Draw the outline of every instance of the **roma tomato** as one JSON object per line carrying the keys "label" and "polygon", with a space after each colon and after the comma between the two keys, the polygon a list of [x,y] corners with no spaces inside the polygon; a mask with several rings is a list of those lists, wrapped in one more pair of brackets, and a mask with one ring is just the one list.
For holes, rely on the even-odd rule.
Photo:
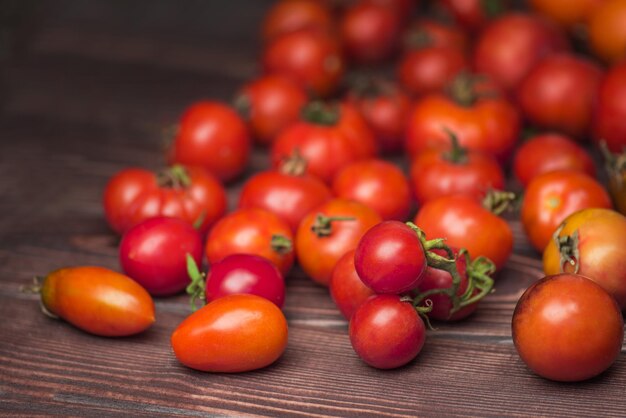
{"label": "roma tomato", "polygon": [[453,79],[461,73],[469,70],[469,63],[463,51],[455,47],[441,46],[426,46],[421,48],[411,50],[404,53],[397,66],[397,73],[398,79],[403,87],[414,96],[443,91],[449,85]]}
{"label": "roma tomato", "polygon": [[123,236],[119,248],[119,257],[121,266],[125,273],[140,284],[151,294],[157,296],[162,296],[174,294],[183,290],[189,282],[186,265],[186,254],[191,255],[197,265],[201,263],[203,252],[203,246],[201,234],[187,222],[176,218],[158,217],[145,220],[127,231]]}
{"label": "roma tomato", "polygon": [[598,95],[598,101],[593,124],[593,138],[596,144],[604,141],[612,152],[622,152],[626,146],[626,61],[609,68],[600,85]]}
{"label": "roma tomato", "polygon": [[403,36],[403,50],[407,51],[418,48],[429,46],[451,47],[456,48],[462,51],[467,51],[470,43],[467,34],[457,26],[444,24],[433,19],[421,18],[414,22],[405,32]]}
{"label": "roma tomato", "polygon": [[260,296],[244,294],[237,294],[223,297],[215,300],[193,313],[182,322],[171,335],[171,343],[175,356],[183,365],[201,371],[230,373],[250,371],[268,366],[277,360],[286,349],[288,337],[288,324],[282,312],[275,304]]}
{"label": "roma tomato", "polygon": [[122,234],[135,225],[149,218],[164,216],[180,218],[198,227],[199,231],[204,232],[218,219],[223,215],[226,209],[226,194],[222,183],[204,169],[195,167],[186,168],[176,165],[156,174],[145,169],[131,168],[120,171],[108,181],[103,194],[103,203],[106,219],[111,228],[119,234]]}
{"label": "roma tomato", "polygon": [[355,250],[351,250],[343,255],[336,264],[332,272],[329,287],[330,294],[332,299],[344,317],[349,320],[358,307],[366,301],[371,296],[376,294],[373,290],[366,286],[357,274],[354,263],[354,256]]}
{"label": "roma tomato", "polygon": [[558,133],[546,133],[533,136],[521,145],[514,154],[513,163],[513,171],[515,176],[525,188],[532,179],[543,173],[565,169],[570,169],[583,172],[594,178],[596,174],[596,169],[593,160],[588,152],[569,137]]}
{"label": "roma tomato", "polygon": [[531,7],[537,12],[549,18],[564,27],[570,29],[574,29],[576,25],[587,23],[589,18],[597,7],[606,0],[530,0]]}
{"label": "roma tomato", "polygon": [[581,275],[562,274],[544,277],[529,287],[518,301],[512,319],[512,337],[517,351],[521,358],[532,371],[545,378],[558,381],[582,381],[598,375],[610,367],[620,354],[624,334],[622,314],[614,299],[596,283]]}
{"label": "roma tomato", "polygon": [[561,222],[569,215],[579,210],[587,208],[612,208],[611,200],[607,192],[599,182],[581,172],[570,170],[560,170],[542,174],[536,177],[531,181],[526,189],[521,209],[521,219],[523,227],[532,245],[539,251],[543,251],[550,240],[552,235]]}
{"label": "roma tomato", "polygon": [[602,59],[609,63],[616,63],[626,57],[626,0],[606,0],[595,8],[590,16],[588,26],[589,44],[593,53]]}
{"label": "roma tomato", "polygon": [[155,320],[154,302],[148,292],[135,281],[125,275],[100,267],[83,266],[64,268],[53,271],[46,276],[40,288],[42,305],[47,312],[68,322],[82,330],[99,336],[116,337],[133,335],[148,329]]}
{"label": "roma tomato", "polygon": [[333,19],[331,11],[322,2],[315,0],[282,0],[273,4],[266,13],[262,23],[262,33],[263,39],[267,42],[281,35],[305,29],[329,33],[333,32]]}
{"label": "roma tomato", "polygon": [[626,310],[626,218],[617,212],[606,209],[590,208],[575,212],[567,217],[559,226],[543,252],[543,267],[546,275],[553,275],[563,272],[580,274],[593,280],[599,284],[614,297],[622,310]]}
{"label": "roma tomato", "polygon": [[357,354],[364,362],[373,367],[381,369],[391,369],[405,365],[416,357],[423,347],[426,336],[426,329],[422,320],[410,302],[403,302],[398,295],[378,295],[369,299],[359,307],[350,320],[349,333],[351,344]]}
{"label": "roma tomato", "polygon": [[214,264],[229,255],[238,253],[258,255],[264,257],[274,263],[285,277],[294,263],[293,236],[289,225],[272,212],[258,208],[249,208],[247,209],[239,209],[227,215],[218,221],[209,232],[206,243],[205,253],[210,264]]}
{"label": "roma tomato", "polygon": [[336,198],[329,201],[311,212],[304,217],[299,226],[296,235],[295,248],[299,264],[308,277],[321,285],[328,286],[332,272],[337,262],[346,252],[355,249],[360,239],[367,230],[382,221],[380,217],[374,210],[363,204],[349,200]]}
{"label": "roma tomato", "polygon": [[176,135],[168,155],[170,164],[176,163],[191,166],[198,166],[203,167],[223,181],[230,181],[243,173],[247,166],[250,154],[251,142],[249,134],[244,121],[232,108],[222,103],[214,101],[201,101],[193,104],[187,108],[180,119]]}

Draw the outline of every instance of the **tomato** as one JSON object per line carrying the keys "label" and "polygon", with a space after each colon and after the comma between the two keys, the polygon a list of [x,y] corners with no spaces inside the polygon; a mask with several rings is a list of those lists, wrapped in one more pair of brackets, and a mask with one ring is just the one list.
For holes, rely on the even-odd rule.
{"label": "tomato", "polygon": [[321,2],[314,0],[282,0],[275,3],[267,10],[262,23],[262,37],[266,42],[285,34],[305,29],[314,30],[330,33],[333,31],[333,18],[330,10]]}
{"label": "tomato", "polygon": [[606,0],[596,7],[590,16],[588,24],[588,42],[593,53],[602,59],[609,63],[616,63],[622,60],[626,55],[626,0]]}
{"label": "tomato", "polygon": [[511,2],[506,0],[442,0],[439,4],[451,14],[456,23],[469,30],[473,31],[477,31],[484,27],[492,19],[509,8]]}
{"label": "tomato", "polygon": [[526,189],[521,210],[521,216],[522,224],[531,244],[539,251],[543,251],[550,240],[553,233],[560,223],[569,215],[579,210],[592,207],[603,208],[611,208],[611,201],[607,192],[599,182],[581,172],[570,170],[560,170],[542,174],[536,177],[531,181]]}
{"label": "tomato", "polygon": [[262,56],[262,63],[265,73],[272,73],[281,74],[291,78],[314,95],[324,97],[331,95],[337,88],[344,72],[344,59],[341,53],[339,45],[335,39],[326,34],[312,31],[303,30],[290,33],[280,36],[267,45]]}
{"label": "tomato", "polygon": [[366,286],[357,274],[354,263],[354,256],[355,250],[351,250],[344,254],[336,264],[331,274],[329,285],[330,294],[333,301],[345,318],[349,320],[358,307],[366,301],[371,296],[377,294],[372,290]]}
{"label": "tomato", "polygon": [[424,18],[420,18],[413,23],[405,32],[403,36],[403,48],[405,51],[428,46],[451,47],[463,51],[467,51],[470,43],[467,35],[463,30],[456,26],[444,24],[433,19]]}
{"label": "tomato", "polygon": [[258,255],[266,258],[275,264],[285,277],[294,263],[294,254],[292,246],[293,236],[289,225],[272,212],[258,208],[249,208],[247,209],[239,209],[226,215],[213,226],[208,235],[205,248],[205,253],[210,264],[214,264],[229,255],[240,253]]}
{"label": "tomato", "polygon": [[232,108],[222,103],[214,101],[200,101],[193,104],[186,109],[180,120],[176,136],[169,152],[169,162],[192,166],[199,166],[203,167],[223,181],[230,181],[243,173],[247,166],[250,154],[251,140],[244,121]]}
{"label": "tomato", "polygon": [[543,173],[565,169],[570,169],[583,172],[593,177],[597,174],[593,160],[588,152],[569,137],[558,133],[546,133],[537,135],[531,137],[518,148],[513,159],[513,172],[521,184],[526,187],[532,179]]}
{"label": "tomato", "polygon": [[246,116],[249,128],[257,142],[263,145],[268,145],[272,142],[282,129],[299,119],[301,110],[307,101],[307,96],[305,90],[290,79],[277,75],[266,75],[248,83],[242,87],[235,99],[235,103],[239,110]]}
{"label": "tomato", "polygon": [[499,164],[492,156],[478,151],[468,150],[460,146],[456,137],[453,133],[449,132],[452,144],[447,151],[436,148],[428,149],[417,154],[412,161],[410,168],[410,176],[414,194],[417,200],[421,204],[438,197],[456,194],[466,194],[477,198],[484,197],[489,189],[503,189],[505,184],[505,175]]}
{"label": "tomato", "polygon": [[108,181],[103,194],[103,203],[106,219],[111,228],[120,235],[135,225],[149,218],[160,216],[176,217],[198,226],[199,231],[204,232],[218,219],[223,215],[226,209],[226,195],[223,185],[212,175],[202,168],[185,168],[181,166],[174,166],[156,174],[148,170],[137,168],[128,168],[117,173]]}
{"label": "tomato", "polygon": [[176,218],[158,217],[145,220],[131,228],[123,235],[119,248],[120,265],[125,273],[140,284],[151,294],[157,296],[162,296],[174,294],[183,290],[189,282],[186,265],[186,255],[190,254],[198,265],[202,262],[203,246],[201,234],[187,222]]}
{"label": "tomato", "polygon": [[586,23],[589,19],[589,17],[599,5],[600,5],[606,0],[530,0],[531,7],[537,12],[547,17],[566,28],[574,29],[576,25]]}
{"label": "tomato", "polygon": [[501,16],[486,26],[476,41],[473,57],[473,64],[476,72],[486,74],[490,76],[505,89],[513,91],[527,74],[540,60],[557,52],[569,50],[567,39],[560,30],[549,22],[538,16],[519,12],[512,12]]}
{"label": "tomato", "polygon": [[441,46],[427,46],[422,48],[407,51],[401,59],[397,68],[397,75],[400,82],[404,88],[414,95],[421,95],[423,94],[442,91],[458,74],[469,70],[469,63],[463,51],[455,47]]}
{"label": "tomato", "polygon": [[425,325],[415,309],[410,302],[403,302],[398,295],[378,295],[369,299],[359,307],[350,320],[349,331],[351,344],[359,357],[370,366],[381,369],[390,369],[402,366],[414,359],[419,353],[424,345],[426,334]]}
{"label": "tomato", "polygon": [[260,296],[245,294],[237,294],[222,297],[213,301],[192,314],[179,324],[171,336],[171,344],[176,358],[185,366],[202,371],[232,373],[249,371],[265,367],[276,361],[286,349],[288,337],[288,326],[284,314],[275,304]]}
{"label": "tomato", "polygon": [[155,320],[154,302],[148,292],[135,281],[124,275],[101,267],[82,266],[63,268],[50,272],[45,278],[40,289],[42,305],[46,313],[59,317],[82,330],[99,336],[116,337],[133,335],[148,329]]}
{"label": "tomato", "polygon": [[525,116],[532,123],[540,127],[560,131],[577,138],[584,138],[589,131],[598,88],[603,72],[599,66],[590,60],[572,54],[562,53],[547,57],[534,66],[522,81],[518,89],[518,101]]}
{"label": "tomato", "polygon": [[515,347],[521,358],[532,371],[545,378],[558,381],[581,381],[595,376],[606,370],[620,355],[624,332],[622,315],[614,299],[597,284],[583,276],[570,274],[564,274],[544,277],[529,287],[518,301],[512,319],[512,334]]}
{"label": "tomato", "polygon": [[412,17],[414,12],[420,3],[420,0],[359,0],[360,2],[372,4],[390,9],[400,18],[400,25],[404,26],[407,21]]}
{"label": "tomato", "polygon": [[626,151],[619,154],[614,154],[609,151],[605,143],[601,143],[601,149],[603,153],[605,161],[605,169],[608,176],[607,184],[609,193],[617,210],[623,214],[626,214]]}
{"label": "tomato", "polygon": [[333,269],[338,261],[346,252],[355,249],[360,239],[367,230],[382,221],[380,217],[374,210],[363,204],[349,200],[336,198],[329,201],[306,215],[301,222],[296,233],[295,248],[299,264],[308,277],[321,285],[328,286]]}
{"label": "tomato", "polygon": [[601,82],[598,94],[598,101],[593,124],[593,138],[596,144],[604,141],[612,152],[622,152],[626,146],[626,61],[610,68]]}
{"label": "tomato", "polygon": [[403,221],[407,219],[412,205],[412,197],[408,180],[400,168],[389,162],[377,159],[372,159],[354,162],[341,169],[334,178],[332,185],[332,189],[335,196],[340,198],[349,199],[363,203],[376,211],[384,221],[392,219]]}
{"label": "tomato", "polygon": [[614,297],[622,310],[626,310],[626,218],[617,212],[606,209],[591,208],[578,211],[565,218],[546,247],[543,253],[543,267],[546,275],[551,275],[563,272],[581,274],[595,281]]}

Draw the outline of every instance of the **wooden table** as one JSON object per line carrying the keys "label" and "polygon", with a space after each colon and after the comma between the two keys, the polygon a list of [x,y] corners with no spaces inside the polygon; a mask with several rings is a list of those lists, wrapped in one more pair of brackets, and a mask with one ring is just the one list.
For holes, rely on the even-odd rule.
{"label": "wooden table", "polygon": [[[101,193],[108,178],[123,167],[136,166],[157,169],[163,164],[161,128],[175,121],[185,106],[200,98],[230,99],[238,86],[257,73],[259,20],[269,1],[80,1],[29,1],[0,2],[2,84],[0,96],[0,414],[106,416],[307,415],[364,416],[626,416],[626,361],[623,355],[608,372],[588,382],[562,385],[534,376],[519,359],[511,342],[510,321],[517,298],[541,273],[540,257],[529,248],[517,220],[511,219],[516,241],[515,255],[497,279],[496,292],[486,298],[473,318],[457,324],[437,324],[418,359],[403,368],[386,372],[370,368],[357,358],[347,338],[347,323],[334,306],[326,289],[314,284],[298,270],[287,279],[288,296],[284,310],[289,322],[289,345],[282,359],[266,369],[240,374],[206,374],[187,369],[176,362],[168,341],[173,328],[189,313],[186,295],[157,299],[157,323],[148,331],[136,337],[113,339],[95,337],[40,314],[36,296],[19,290],[35,276],[65,265],[99,265],[118,270],[117,238],[106,226],[101,205]],[[267,168],[267,160],[258,149],[250,171]],[[231,208],[241,184],[229,186]]]}

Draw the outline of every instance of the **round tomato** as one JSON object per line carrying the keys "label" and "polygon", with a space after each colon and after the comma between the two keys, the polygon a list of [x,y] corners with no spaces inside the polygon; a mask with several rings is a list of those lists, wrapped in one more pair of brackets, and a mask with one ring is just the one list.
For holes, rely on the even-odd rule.
{"label": "round tomato", "polygon": [[595,376],[606,370],[620,355],[624,332],[624,325],[621,312],[614,299],[596,283],[580,275],[562,274],[544,277],[529,287],[518,301],[512,319],[512,335],[516,350],[529,368],[542,377],[558,381],[581,381]]}
{"label": "round tomato", "polygon": [[329,287],[330,294],[332,299],[344,317],[349,320],[358,307],[366,301],[371,296],[376,294],[373,290],[366,286],[360,278],[356,271],[354,263],[354,258],[355,250],[351,250],[344,254],[336,264],[332,272]]}
{"label": "round tomato", "polygon": [[201,371],[231,373],[249,371],[265,367],[276,361],[286,349],[288,337],[288,326],[284,314],[275,304],[260,296],[245,294],[237,294],[222,297],[213,301],[189,316],[175,329],[171,336],[171,343],[175,356],[183,365]]}
{"label": "round tomato", "polygon": [[411,25],[405,32],[403,36],[403,48],[405,51],[428,46],[450,47],[458,49],[462,51],[467,51],[470,43],[467,35],[463,30],[456,26],[444,24],[433,19],[424,18],[420,18]]}
{"label": "round tomato", "polygon": [[413,49],[406,52],[399,62],[397,69],[398,78],[403,87],[414,96],[435,92],[443,91],[458,74],[469,70],[469,64],[464,52],[458,48],[445,46],[427,46],[417,49]]}
{"label": "round tomato", "polygon": [[596,7],[590,16],[588,26],[589,44],[593,53],[602,59],[610,63],[616,63],[626,57],[626,0],[606,0]]}
{"label": "round tomato", "polygon": [[593,138],[596,143],[605,142],[612,152],[622,152],[626,146],[626,61],[609,68],[600,85],[598,95],[598,99],[593,126]]}
{"label": "round tomato", "polygon": [[534,10],[567,28],[573,29],[576,25],[586,23],[589,19],[589,17],[599,5],[606,0],[530,0],[530,4]]}
{"label": "round tomato", "polygon": [[282,0],[273,4],[266,13],[262,23],[262,33],[263,39],[267,42],[281,35],[305,29],[329,33],[333,32],[333,17],[329,8],[324,5],[324,3],[316,0]]}

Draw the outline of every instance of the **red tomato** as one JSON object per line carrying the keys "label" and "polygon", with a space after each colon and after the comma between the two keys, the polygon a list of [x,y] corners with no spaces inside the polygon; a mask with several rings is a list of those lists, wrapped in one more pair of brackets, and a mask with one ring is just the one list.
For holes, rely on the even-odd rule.
{"label": "red tomato", "polygon": [[601,82],[598,94],[598,102],[593,125],[593,138],[596,144],[604,140],[609,148],[612,152],[622,152],[626,144],[626,61],[610,68]]}
{"label": "red tomato", "polygon": [[540,127],[560,131],[577,138],[584,138],[589,131],[598,88],[603,73],[600,67],[593,62],[585,58],[571,54],[563,53],[547,57],[534,66],[520,84],[518,90],[518,101],[525,116],[532,123]]}
{"label": "red tomato", "polygon": [[148,329],[155,320],[154,302],[148,292],[132,279],[122,274],[100,267],[81,267],[61,268],[48,274],[43,281],[40,292],[42,305],[48,313],[61,318],[82,330],[99,336],[116,337],[133,335]]}
{"label": "red tomato", "polygon": [[418,6],[420,2],[419,0],[359,0],[360,2],[378,5],[390,9],[399,16],[402,26],[412,17],[414,12]]}
{"label": "red tomato", "polygon": [[275,214],[264,209],[256,208],[248,209],[240,209],[230,213],[218,221],[208,233],[205,249],[205,253],[210,264],[214,264],[229,255],[240,253],[247,254],[252,254],[264,257],[272,262],[277,266],[285,277],[294,263],[294,254],[292,246],[293,236],[289,225],[282,220]]}
{"label": "red tomato", "polygon": [[343,199],[332,199],[304,217],[299,226],[296,235],[295,248],[299,264],[305,273],[313,280],[321,285],[328,286],[333,269],[340,258],[347,252],[356,248],[359,240],[367,230],[381,221],[380,216],[372,209],[360,203]]}
{"label": "red tomato", "polygon": [[266,13],[262,23],[262,34],[263,38],[266,42],[285,34],[305,29],[329,33],[333,32],[333,18],[331,12],[323,3],[316,0],[282,0],[273,4]]}
{"label": "red tomato", "polygon": [[351,250],[343,255],[336,264],[332,272],[329,287],[330,294],[332,299],[344,317],[349,320],[358,307],[366,301],[371,296],[377,294],[372,290],[366,286],[357,274],[354,263],[354,255],[355,251]]}
{"label": "red tomato", "polygon": [[288,325],[283,313],[275,304],[260,296],[244,294],[223,296],[193,313],[182,322],[171,335],[171,343],[175,356],[183,365],[200,371],[231,373],[249,371],[265,367],[276,361],[282,354],[286,348],[288,336]]}
{"label": "red tomato", "polygon": [[457,26],[449,25],[439,22],[437,20],[425,18],[420,18],[411,25],[405,32],[403,36],[403,48],[405,51],[428,46],[449,47],[456,48],[462,51],[468,50],[470,42],[466,33]]}
{"label": "red tomato", "polygon": [[230,107],[219,102],[211,101],[201,101],[193,104],[186,109],[180,120],[177,133],[169,153],[170,163],[177,163],[192,166],[200,166],[205,168],[223,181],[230,181],[240,175],[247,167],[251,147],[249,134],[242,118]]}
{"label": "red tomato", "polygon": [[103,194],[103,203],[106,219],[112,229],[121,234],[144,220],[159,216],[164,216],[180,218],[192,224],[199,224],[198,230],[205,232],[213,223],[223,215],[226,209],[226,195],[223,185],[212,175],[200,168],[185,168],[181,166],[174,166],[160,173],[156,174],[144,169],[131,168],[120,171],[108,181]]}
{"label": "red tomato", "polygon": [[183,290],[189,283],[189,277],[187,271],[186,255],[190,254],[197,264],[201,264],[203,252],[203,246],[201,234],[187,222],[176,218],[158,217],[145,220],[127,231],[123,236],[119,248],[120,264],[125,273],[140,284],[152,295],[161,296],[174,294]]}
{"label": "red tomato", "polygon": [[422,48],[407,51],[401,59],[397,68],[398,79],[404,88],[414,95],[420,95],[430,93],[443,91],[448,85],[458,74],[469,70],[469,63],[463,51],[457,48],[445,46],[427,46]]}
{"label": "red tomato", "polygon": [[584,172],[593,177],[597,174],[593,160],[587,151],[567,136],[556,133],[547,133],[533,136],[521,145],[515,153],[513,161],[513,170],[516,177],[525,188],[533,178],[543,173],[565,169],[570,169]]}
{"label": "red tomato", "polygon": [[530,0],[531,7],[537,12],[549,18],[564,27],[571,29],[579,24],[586,23],[589,19],[589,17],[599,5],[606,1],[604,0]]}
{"label": "red tomato", "polygon": [[444,0],[437,2],[452,15],[456,23],[469,30],[473,31],[477,31],[481,29],[492,19],[509,8],[511,2],[507,0],[495,0],[491,1],[479,0]]}
{"label": "red tomato", "polygon": [[241,112],[246,115],[249,128],[257,142],[264,145],[270,144],[282,129],[299,119],[301,110],[307,101],[307,96],[304,89],[288,78],[276,75],[265,75],[243,86],[236,98],[235,102]]}
{"label": "red tomato", "polygon": [[545,277],[531,285],[519,299],[512,318],[512,335],[515,346],[520,356],[530,369],[544,378],[559,381],[581,381],[595,376],[606,370],[620,355],[624,332],[622,315],[614,299],[596,283],[582,276],[569,274]]}
{"label": "red tomato", "polygon": [[570,170],[560,170],[542,174],[536,177],[531,181],[526,189],[521,210],[521,218],[524,229],[532,245],[539,251],[543,251],[551,239],[552,235],[561,222],[569,215],[579,210],[587,208],[611,208],[611,201],[609,195],[602,185],[591,177],[581,172]]}
{"label": "red tomato", "polygon": [[373,159],[358,161],[350,164],[341,169],[334,178],[332,185],[332,189],[335,196],[360,202],[375,210],[383,220],[398,220],[403,221],[407,219],[412,205],[412,198],[409,183],[403,172],[396,165],[383,160]]}
{"label": "red tomato", "polygon": [[622,60],[626,55],[626,0],[606,0],[595,8],[589,18],[588,28],[589,44],[593,53],[607,62],[612,63],[616,63]]}

